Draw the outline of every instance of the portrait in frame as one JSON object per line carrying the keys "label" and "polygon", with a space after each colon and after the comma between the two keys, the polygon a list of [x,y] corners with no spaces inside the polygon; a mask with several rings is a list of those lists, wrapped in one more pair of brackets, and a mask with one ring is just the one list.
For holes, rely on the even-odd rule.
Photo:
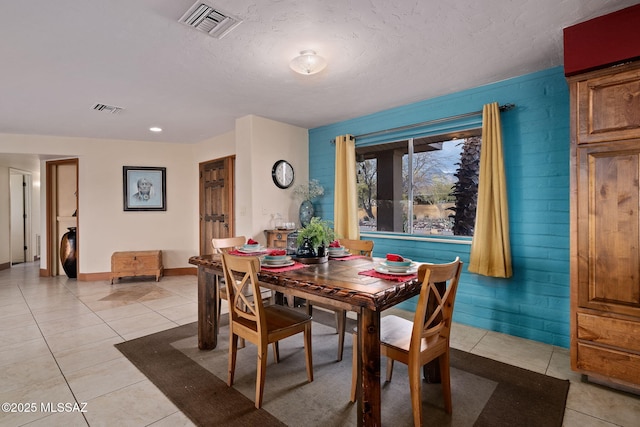
{"label": "portrait in frame", "polygon": [[166,167],[127,166],[123,166],[123,189],[124,211],[166,211]]}

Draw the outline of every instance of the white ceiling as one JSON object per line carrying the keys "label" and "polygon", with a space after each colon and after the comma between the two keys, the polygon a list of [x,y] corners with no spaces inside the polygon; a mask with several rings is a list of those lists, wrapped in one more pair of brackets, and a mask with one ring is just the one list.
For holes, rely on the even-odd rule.
{"label": "white ceiling", "polygon": [[[350,0],[207,0],[203,1],[244,21],[221,40],[177,22],[195,0],[1,0],[0,11],[0,133],[30,134],[193,143],[233,130],[236,118],[253,114],[307,128],[311,128],[517,76],[563,64],[562,28],[638,3],[631,0]],[[328,60],[328,67],[318,75],[302,76],[291,71],[287,63],[303,49],[313,49]],[[115,115],[91,110],[96,102],[125,108]],[[150,126],[161,126],[165,131],[157,135],[147,131]]]}

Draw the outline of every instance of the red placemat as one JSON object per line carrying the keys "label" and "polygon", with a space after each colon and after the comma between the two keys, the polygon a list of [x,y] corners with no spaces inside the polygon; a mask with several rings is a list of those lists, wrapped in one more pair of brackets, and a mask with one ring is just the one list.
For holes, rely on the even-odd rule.
{"label": "red placemat", "polygon": [[364,258],[366,257],[362,255],[348,255],[350,256],[340,257],[333,257],[329,256],[329,258],[330,260],[341,261],[351,260],[355,259]]}
{"label": "red placemat", "polygon": [[403,275],[394,275],[381,273],[373,269],[362,271],[357,274],[369,276],[382,279],[395,281],[402,282],[406,282],[415,279],[417,276],[417,274]]}
{"label": "red placemat", "polygon": [[289,266],[279,267],[261,266],[261,270],[267,271],[270,272],[284,272],[308,267],[309,266],[298,262],[295,262],[295,264]]}
{"label": "red placemat", "polygon": [[264,255],[268,253],[267,251],[263,251],[247,253],[235,249],[228,252],[228,253],[232,255],[243,256],[259,256]]}

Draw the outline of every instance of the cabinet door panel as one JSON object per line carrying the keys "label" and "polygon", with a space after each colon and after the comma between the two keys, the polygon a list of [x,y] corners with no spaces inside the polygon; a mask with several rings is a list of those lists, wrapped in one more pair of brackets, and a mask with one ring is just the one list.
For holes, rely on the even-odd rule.
{"label": "cabinet door panel", "polygon": [[578,238],[579,252],[589,256],[580,259],[579,279],[580,285],[579,300],[580,306],[624,314],[640,315],[640,141],[618,144],[618,150],[593,147],[579,148],[579,171],[583,185],[578,188]]}
{"label": "cabinet door panel", "polygon": [[609,141],[636,138],[640,136],[640,70],[636,69],[612,75],[593,78],[579,82],[577,86],[578,106],[578,143],[587,143]]}

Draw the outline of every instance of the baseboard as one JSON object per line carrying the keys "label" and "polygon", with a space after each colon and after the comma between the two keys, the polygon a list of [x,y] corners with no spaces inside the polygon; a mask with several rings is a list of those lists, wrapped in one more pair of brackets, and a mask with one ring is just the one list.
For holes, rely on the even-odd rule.
{"label": "baseboard", "polygon": [[1,263],[0,266],[0,270],[10,269],[9,268],[11,267],[11,263],[9,262],[5,263]]}
{"label": "baseboard", "polygon": [[[79,281],[111,281],[111,272],[100,272],[98,273],[79,273],[77,279]],[[184,267],[182,268],[172,268],[163,270],[163,275],[166,276],[187,276],[185,275],[196,276],[197,274],[197,267]]]}

